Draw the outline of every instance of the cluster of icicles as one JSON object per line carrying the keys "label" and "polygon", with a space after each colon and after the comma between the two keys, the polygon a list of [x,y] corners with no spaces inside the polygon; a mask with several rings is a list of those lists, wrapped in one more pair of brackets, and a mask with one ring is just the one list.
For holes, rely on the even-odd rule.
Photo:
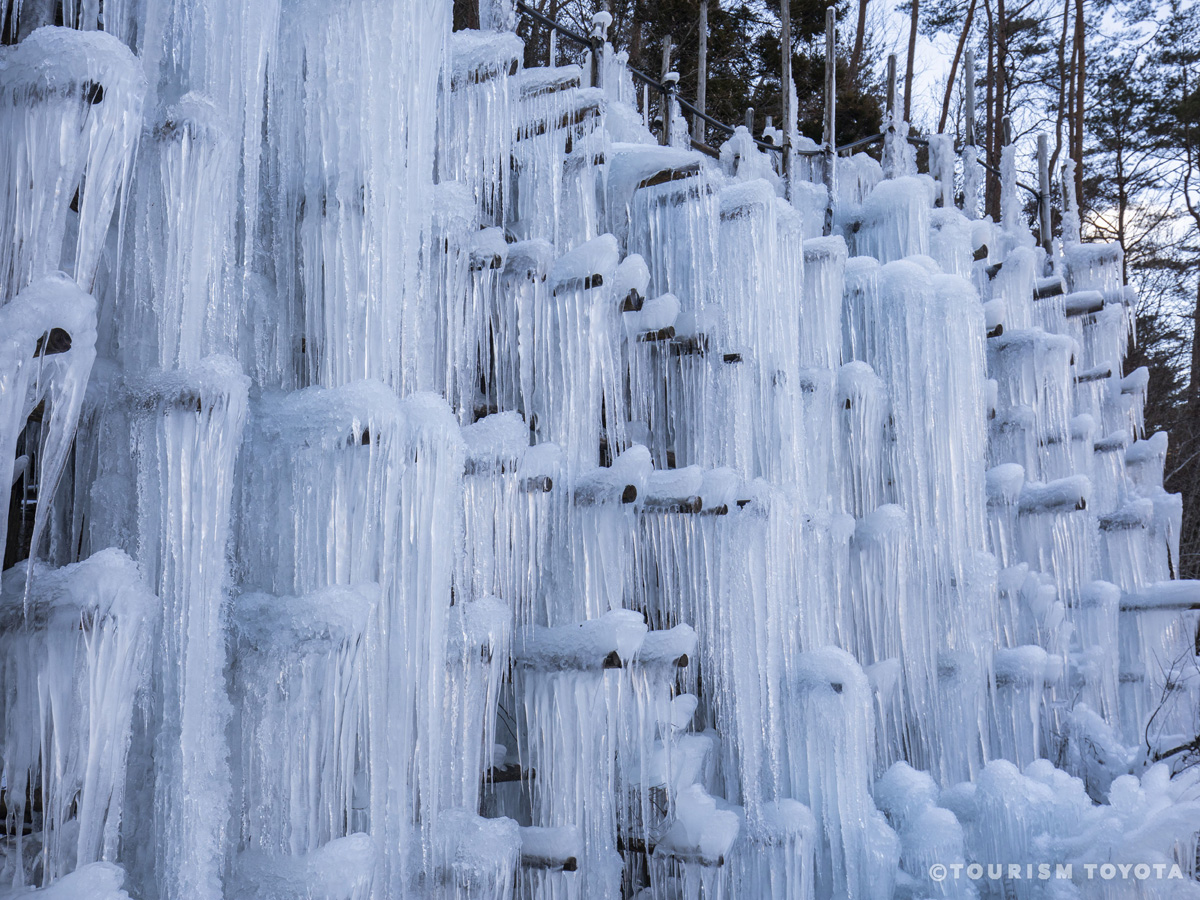
{"label": "cluster of icicles", "polygon": [[[1166,436],[1141,433],[1146,374],[1122,369],[1132,316],[1116,247],[1069,244],[1047,259],[1020,218],[1012,148],[1005,152],[1005,221],[977,218],[978,165],[940,136],[931,142],[932,175],[917,175],[899,122],[881,165],[862,155],[839,160],[830,236],[820,166],[797,165],[788,184],[742,128],[711,159],[688,148],[682,119],[668,148],[653,141],[619,52],[576,66],[524,69],[510,9],[485,3],[482,31],[451,32],[450,0],[175,0],[61,4],[65,26],[46,25],[53,2],[1,3],[0,99],[0,484],[15,484],[19,514],[0,520],[0,547],[33,546],[3,577],[0,605],[1,892],[86,900],[353,900],[409,898],[596,900],[1196,897],[1197,777],[1152,764],[1154,752],[1193,726],[1197,585],[1174,580],[1181,504],[1161,488]],[[933,879],[929,866],[969,863],[1160,864],[1157,882]]]}

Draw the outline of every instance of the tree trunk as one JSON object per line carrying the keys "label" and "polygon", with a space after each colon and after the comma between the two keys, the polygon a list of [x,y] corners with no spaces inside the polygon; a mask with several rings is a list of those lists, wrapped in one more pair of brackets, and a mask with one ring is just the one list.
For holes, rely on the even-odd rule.
{"label": "tree trunk", "polygon": [[642,71],[646,71],[643,58],[644,53],[643,20],[640,2],[634,2],[630,28],[629,65]]}
{"label": "tree trunk", "polygon": [[1193,314],[1193,335],[1191,353],[1189,379],[1189,417],[1193,423],[1197,422],[1197,418],[1200,414],[1200,280],[1197,280],[1196,299]]}
{"label": "tree trunk", "polygon": [[[1005,0],[997,0],[994,30],[995,63],[990,68],[991,72],[993,108],[989,117],[991,125],[991,140],[989,146],[989,163],[999,169],[1002,148],[1006,145],[1003,124],[1008,104],[1006,70],[1007,64],[1007,26]],[[987,182],[985,209],[995,222],[1000,220],[1002,186],[1000,178],[992,173]]]}
{"label": "tree trunk", "polygon": [[858,14],[855,41],[848,72],[848,84],[857,86],[860,66],[863,53],[868,5],[868,0],[858,0]]}
{"label": "tree trunk", "polygon": [[[999,123],[996,113],[995,97],[996,93],[995,37],[996,33],[995,23],[990,0],[985,0],[984,6],[987,23],[986,33],[988,50],[985,101],[986,116],[985,121],[984,161],[995,166],[993,154],[995,143],[995,136],[999,130]],[[984,204],[985,215],[993,213],[991,197],[998,194],[997,177],[992,169],[985,170]]]}
{"label": "tree trunk", "polygon": [[1075,0],[1076,15],[1074,37],[1076,66],[1075,73],[1076,82],[1075,91],[1075,143],[1073,155],[1075,163],[1075,185],[1077,201],[1082,211],[1083,205],[1083,175],[1085,94],[1086,78],[1085,33],[1084,4],[1083,0]]}
{"label": "tree trunk", "polygon": [[905,122],[909,122],[911,118],[911,100],[915,58],[915,46],[918,32],[919,12],[919,0],[911,0],[912,4],[910,25],[910,29],[905,78],[904,91],[903,118]]}
{"label": "tree trunk", "polygon": [[938,133],[944,133],[946,126],[952,93],[955,82],[958,67],[971,27],[977,0],[971,0],[953,59],[946,87],[938,129]]}
{"label": "tree trunk", "polygon": [[1055,136],[1055,146],[1050,158],[1049,168],[1052,173],[1057,171],[1057,164],[1062,149],[1063,127],[1066,108],[1066,92],[1068,77],[1068,71],[1066,63],[1066,49],[1071,7],[1072,0],[1064,0],[1062,26],[1057,56],[1058,80],[1058,99],[1056,113]]}

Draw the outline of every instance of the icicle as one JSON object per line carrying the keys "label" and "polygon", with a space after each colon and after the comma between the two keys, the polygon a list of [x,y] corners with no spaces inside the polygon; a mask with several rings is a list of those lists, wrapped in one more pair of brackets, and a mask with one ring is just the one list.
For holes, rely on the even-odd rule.
{"label": "icicle", "polygon": [[1078,203],[1078,199],[1075,195],[1076,176],[1075,171],[1075,160],[1069,156],[1064,163],[1062,175],[1063,214],[1062,227],[1064,257],[1079,244],[1082,231]]}
{"label": "icicle", "polygon": [[978,208],[981,185],[983,177],[983,170],[978,158],[978,149],[971,143],[963,148],[963,211],[969,220],[974,220],[978,218]]}
{"label": "icicle", "polygon": [[945,134],[930,135],[929,142],[930,172],[935,180],[935,206],[949,210],[953,210],[955,206],[955,156],[953,135]]}
{"label": "icicle", "polygon": [[444,813],[436,838],[434,884],[429,895],[436,900],[465,900],[479,898],[506,900],[512,896],[514,876],[521,849],[521,835],[517,823],[507,818],[484,819],[466,810],[455,809]]}
{"label": "icicle", "polygon": [[525,238],[541,238],[554,241],[560,251],[571,250],[580,243],[596,236],[598,211],[595,207],[596,162],[602,159],[606,136],[598,130],[604,120],[601,90],[581,87],[582,71],[574,65],[554,68],[522,70],[515,79],[519,93],[513,149],[515,195],[509,216],[515,234]]}
{"label": "icicle", "polygon": [[0,127],[8,137],[11,148],[0,159],[0,182],[5,186],[0,208],[0,304],[10,300],[34,279],[66,266],[84,291],[91,291],[114,209],[125,193],[140,130],[146,81],[135,58],[126,47],[109,34],[46,26],[35,31],[8,54],[0,74]]}
{"label": "icicle", "polygon": [[354,796],[359,760],[366,749],[361,738],[366,721],[364,651],[379,596],[378,585],[362,585],[351,588],[326,588],[298,598],[249,593],[236,599],[231,617],[234,636],[233,695],[239,714],[240,747],[236,748],[237,814],[245,853],[299,858],[366,826],[362,798]]}
{"label": "icicle", "polygon": [[230,777],[224,734],[230,711],[225,689],[226,552],[235,461],[246,413],[248,381],[229,357],[204,359],[195,369],[144,377],[129,386],[135,425],[133,448],[138,470],[139,561],[163,603],[163,627],[155,658],[155,681],[160,687],[155,719],[162,729],[154,739],[153,760],[155,779],[153,808],[138,808],[130,837],[156,846],[153,874],[162,895],[220,898],[229,815]]}
{"label": "icicle", "polygon": [[917,255],[929,255],[930,216],[933,203],[934,185],[927,176],[906,176],[881,182],[870,194],[864,202],[851,238],[853,255],[876,257],[882,264]]}
{"label": "icicle", "polygon": [[501,685],[508,668],[513,613],[503,602],[491,596],[467,603],[457,603],[452,611],[446,660],[448,682],[445,695],[445,713],[449,734],[446,744],[446,756],[441,766],[444,785],[442,795],[448,805],[465,809],[479,809],[480,787],[500,760],[495,759],[496,711]]}
{"label": "icicle", "polygon": [[[8,835],[16,835],[15,852],[8,860],[15,885],[34,880],[46,884],[57,882],[67,891],[70,871],[117,857],[126,783],[126,760],[135,698],[148,684],[151,639],[158,613],[157,599],[146,588],[136,565],[119,550],[105,550],[80,563],[52,571],[40,565],[14,567],[5,573],[0,600],[0,688]],[[35,793],[40,812],[39,859],[25,858],[24,820]],[[34,585],[27,604],[26,574]],[[36,879],[25,867],[39,869]]]}
{"label": "icicle", "polygon": [[558,259],[549,275],[550,294],[531,298],[536,303],[527,325],[522,318],[522,384],[533,386],[523,399],[539,440],[557,442],[568,454],[568,470],[574,472],[598,459],[602,429],[602,409],[609,428],[616,428],[620,420],[615,369],[618,307],[611,286],[618,260],[616,240],[607,234]]}
{"label": "icicle", "polygon": [[523,51],[523,43],[515,34],[483,24],[484,31],[461,30],[454,33],[450,43],[450,64],[443,86],[442,114],[438,120],[437,180],[441,181],[456,180],[466,184],[477,204],[482,221],[494,225],[503,224],[508,200],[510,153],[513,130],[513,119],[510,77],[516,70]]}
{"label": "icicle", "polygon": [[[40,440],[36,450],[40,496],[31,537],[31,551],[36,555],[49,518],[51,499],[70,450],[95,354],[96,330],[96,302],[65,275],[60,273],[37,279],[9,303],[0,307],[0,400],[0,485],[13,485],[17,441],[31,413],[43,401],[49,406],[49,417],[43,413]],[[0,549],[7,545],[9,516],[0,521]]]}
{"label": "icicle", "polygon": [[372,376],[404,391],[427,386],[417,376],[428,355],[430,335],[421,332],[422,253],[430,233],[437,105],[435,97],[451,26],[451,6],[359,0],[336,6],[307,0],[302,13],[281,18],[277,52],[268,89],[268,169],[277,188],[269,229],[280,310],[304,310],[304,368],[311,382],[334,386]]}
{"label": "icicle", "polygon": [[607,206],[610,229],[628,252],[641,254],[650,268],[649,297],[669,292],[679,297],[684,312],[699,311],[709,304],[716,273],[719,209],[715,186],[700,168],[698,154],[669,148],[614,145],[608,163]]}
{"label": "icicle", "polygon": [[123,318],[121,333],[122,354],[130,368],[166,368],[194,365],[208,352],[237,353],[238,315],[223,281],[224,253],[231,225],[232,144],[228,126],[211,102],[198,94],[188,94],[167,111],[152,133],[135,206],[139,218],[137,238],[141,254],[134,280],[135,294]]}
{"label": "icicle", "polygon": [[[790,763],[793,791],[814,809],[829,842],[817,859],[817,894],[863,898],[888,896],[869,862],[872,852],[886,852],[880,843],[869,849],[866,822],[878,814],[869,794],[872,773],[873,721],[869,688],[865,674],[849,654],[831,647],[802,654],[796,668],[796,680],[787,690],[794,707],[789,713]],[[804,738],[813,733],[827,736],[820,742]]]}

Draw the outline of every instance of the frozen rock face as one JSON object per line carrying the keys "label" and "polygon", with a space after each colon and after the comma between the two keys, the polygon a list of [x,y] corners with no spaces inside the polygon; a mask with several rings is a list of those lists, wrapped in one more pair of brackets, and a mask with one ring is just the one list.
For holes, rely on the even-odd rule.
{"label": "frozen rock face", "polygon": [[[561,45],[553,67],[527,69],[508,0],[480,2],[480,30],[452,33],[450,0],[80,2],[62,5],[65,27],[40,27],[53,3],[0,3],[0,32],[24,38],[0,54],[0,483],[14,490],[0,529],[1,881],[22,896],[92,900],[713,900],[873,900],[1194,897],[1199,775],[1171,770],[1195,730],[1198,585],[1176,580],[1181,503],[1162,487],[1168,437],[1143,433],[1148,373],[1123,366],[1132,321],[1118,247],[1075,243],[1048,260],[1021,219],[1015,149],[1005,149],[1003,222],[978,217],[979,160],[944,135],[930,139],[930,173],[918,173],[904,122],[889,132],[882,164],[862,154],[836,160],[831,203],[818,153],[788,168],[739,127],[714,158],[691,151],[677,115],[670,147],[658,146],[623,54],[604,43],[609,15],[591,21],[600,59]],[[1072,878],[936,875],[996,863],[1074,867]],[[1146,865],[1156,880],[1087,881],[1086,864]]]}

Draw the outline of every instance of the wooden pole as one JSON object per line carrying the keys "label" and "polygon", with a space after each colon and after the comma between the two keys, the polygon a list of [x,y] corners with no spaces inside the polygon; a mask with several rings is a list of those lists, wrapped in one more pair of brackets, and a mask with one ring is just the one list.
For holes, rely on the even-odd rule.
{"label": "wooden pole", "polygon": [[1051,227],[1050,187],[1048,137],[1045,133],[1039,133],[1037,137],[1037,156],[1039,180],[1039,219],[1040,241],[1047,255],[1046,264],[1050,264],[1049,255],[1051,251]]}
{"label": "wooden pole", "polygon": [[895,109],[897,78],[897,55],[893,53],[888,55],[887,75],[886,113],[890,124],[894,119]]}
{"label": "wooden pole", "polygon": [[660,107],[661,128],[659,137],[661,145],[666,146],[670,141],[670,122],[673,111],[671,101],[671,87],[667,82],[667,76],[671,71],[671,60],[673,47],[672,38],[669,34],[664,37],[662,48],[662,61],[660,82],[666,86],[661,98]]}
{"label": "wooden pole", "polygon": [[[708,24],[708,12],[709,0],[700,0],[698,30],[698,62],[696,106],[701,113],[706,113],[707,61]],[[697,115],[693,127],[694,135],[696,140],[703,142],[706,135],[704,121]]]}
{"label": "wooden pole", "polygon": [[826,10],[826,37],[825,90],[824,142],[831,150],[835,145],[836,79],[835,66],[836,68],[835,51],[836,27],[835,11],[832,7]]}
{"label": "wooden pole", "polygon": [[592,16],[592,30],[590,35],[591,53],[591,82],[593,87],[600,87],[603,69],[603,59],[604,47],[606,43],[608,26],[611,21],[611,16],[607,8],[607,1],[599,4],[597,12]]}
{"label": "wooden pole", "polygon": [[782,99],[782,165],[786,195],[790,196],[791,153],[792,155],[791,137],[795,122],[795,112],[792,108],[792,93],[794,86],[792,71],[792,46],[790,12],[790,0],[781,0],[781,50],[782,66],[781,77]]}
{"label": "wooden pole", "polygon": [[913,85],[915,66],[915,45],[918,33],[919,13],[919,0],[911,0],[912,5],[911,9],[909,41],[907,51],[907,61],[904,88],[903,119],[907,122],[911,120],[911,97],[913,90]]}
{"label": "wooden pole", "polygon": [[968,49],[965,54],[964,78],[965,82],[964,99],[964,145],[975,146],[975,120],[974,116],[975,104],[975,63],[973,50]]}
{"label": "wooden pole", "polygon": [[832,150],[834,146],[834,124],[838,97],[836,97],[836,67],[838,63],[834,57],[837,25],[833,7],[829,7],[826,11],[826,116],[824,116],[824,142],[827,150]]}
{"label": "wooden pole", "polygon": [[788,143],[792,124],[791,95],[793,83],[792,72],[790,0],[781,0],[781,57],[782,63],[781,72],[782,118],[785,147]]}
{"label": "wooden pole", "polygon": [[828,197],[823,233],[828,236],[832,231],[836,168],[836,135],[835,131],[836,111],[836,12],[832,6],[826,9],[826,48],[824,140],[825,171],[824,176]]}

